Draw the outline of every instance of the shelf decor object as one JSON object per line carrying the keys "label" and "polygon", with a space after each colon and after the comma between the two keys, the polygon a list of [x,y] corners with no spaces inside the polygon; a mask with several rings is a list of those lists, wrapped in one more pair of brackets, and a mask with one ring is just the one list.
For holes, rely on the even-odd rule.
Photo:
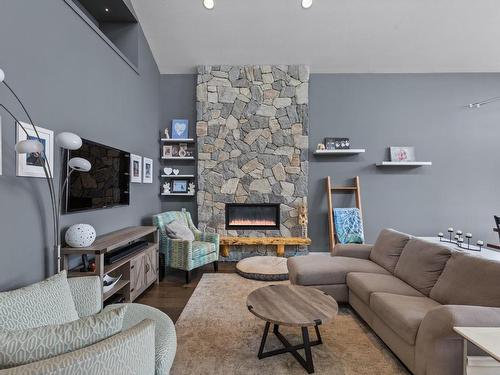
{"label": "shelf decor object", "polygon": [[412,167],[431,166],[432,162],[428,161],[420,162],[416,161],[412,162],[399,162],[387,161],[383,161],[375,164],[378,167]]}
{"label": "shelf decor object", "polygon": [[[13,119],[15,124],[19,127],[20,131],[26,135],[26,139],[21,140],[15,144],[16,153],[21,154],[25,154],[26,159],[35,157],[37,166],[42,172],[47,182],[51,202],[53,231],[53,248],[55,260],[55,268],[58,273],[61,269],[61,243],[60,222],[62,193],[71,175],[74,171],[83,172],[88,172],[91,168],[91,163],[85,159],[81,158],[73,158],[68,161],[68,172],[64,181],[60,180],[61,184],[57,192],[55,186],[53,179],[53,167],[46,153],[45,146],[46,140],[41,137],[40,128],[35,124],[25,106],[19,97],[6,81],[4,71],[0,68],[0,81],[11,93],[19,104],[31,124],[22,123],[7,107],[0,103],[0,107],[4,109]],[[68,132],[61,132],[55,138],[55,142],[61,149],[61,160],[64,160],[68,150],[78,150],[82,145],[82,140],[78,135]]]}

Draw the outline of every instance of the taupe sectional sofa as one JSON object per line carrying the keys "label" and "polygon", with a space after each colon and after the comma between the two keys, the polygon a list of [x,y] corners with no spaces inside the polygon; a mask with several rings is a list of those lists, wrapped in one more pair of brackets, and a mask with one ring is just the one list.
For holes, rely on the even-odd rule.
{"label": "taupe sectional sofa", "polygon": [[[323,290],[334,297],[338,302],[349,303],[353,308],[415,375],[462,375],[463,342],[453,330],[453,326],[500,326],[500,262],[491,261],[453,250],[441,244],[431,243],[391,229],[383,229],[374,245],[337,245],[332,255],[322,254],[288,258],[290,281],[294,284],[309,286]],[[479,354],[477,349],[471,348],[472,354]]]}

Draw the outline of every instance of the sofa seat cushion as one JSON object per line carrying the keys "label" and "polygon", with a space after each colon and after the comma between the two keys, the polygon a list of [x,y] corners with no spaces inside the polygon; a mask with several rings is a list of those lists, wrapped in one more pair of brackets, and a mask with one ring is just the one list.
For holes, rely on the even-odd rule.
{"label": "sofa seat cushion", "polygon": [[382,292],[401,295],[423,297],[424,295],[403,281],[392,275],[369,273],[350,272],[347,276],[347,284],[350,291],[351,291],[366,304],[370,305],[370,297],[373,292]]}
{"label": "sofa seat cushion", "polygon": [[289,272],[289,277],[292,284],[305,285],[305,286],[342,284],[346,284],[346,277],[349,272],[359,272],[374,273],[389,274],[385,269],[368,260],[347,257],[324,255],[318,255],[314,255],[300,256],[289,258],[287,263]]}
{"label": "sofa seat cushion", "polygon": [[397,334],[410,345],[414,345],[419,327],[427,312],[436,307],[440,306],[439,303],[427,297],[409,296],[377,292],[371,294],[370,301],[370,307],[375,314],[382,320]]}
{"label": "sofa seat cushion", "polygon": [[370,254],[370,259],[390,272],[393,273],[402,251],[405,246],[411,237],[410,235],[399,232],[392,229],[383,229],[380,233],[376,241]]}
{"label": "sofa seat cushion", "polygon": [[422,240],[417,238],[411,238],[404,248],[395,269],[395,275],[418,290],[422,293],[428,296],[438,279],[451,255],[451,249],[447,246]]}

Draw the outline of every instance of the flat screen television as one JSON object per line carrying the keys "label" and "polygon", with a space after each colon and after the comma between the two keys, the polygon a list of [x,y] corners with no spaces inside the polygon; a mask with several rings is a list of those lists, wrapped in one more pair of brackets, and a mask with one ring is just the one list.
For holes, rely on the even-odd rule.
{"label": "flat screen television", "polygon": [[[129,192],[130,179],[129,175],[130,169],[130,154],[127,152],[84,139],[80,149],[69,151],[67,160],[66,161],[74,157],[81,157],[86,159],[91,163],[92,167],[89,172],[73,172],[70,177],[68,183],[65,193],[65,212],[68,213],[90,210],[108,208],[119,206],[128,205],[130,201]],[[66,166],[66,174],[68,170]]]}

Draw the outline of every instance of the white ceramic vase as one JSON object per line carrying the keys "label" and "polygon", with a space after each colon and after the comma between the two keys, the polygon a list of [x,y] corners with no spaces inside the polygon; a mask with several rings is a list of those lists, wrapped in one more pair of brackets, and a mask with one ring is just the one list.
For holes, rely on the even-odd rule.
{"label": "white ceramic vase", "polygon": [[76,224],[69,227],[65,234],[65,240],[68,246],[76,248],[81,248],[90,246],[95,241],[96,237],[96,231],[91,225],[87,224]]}

